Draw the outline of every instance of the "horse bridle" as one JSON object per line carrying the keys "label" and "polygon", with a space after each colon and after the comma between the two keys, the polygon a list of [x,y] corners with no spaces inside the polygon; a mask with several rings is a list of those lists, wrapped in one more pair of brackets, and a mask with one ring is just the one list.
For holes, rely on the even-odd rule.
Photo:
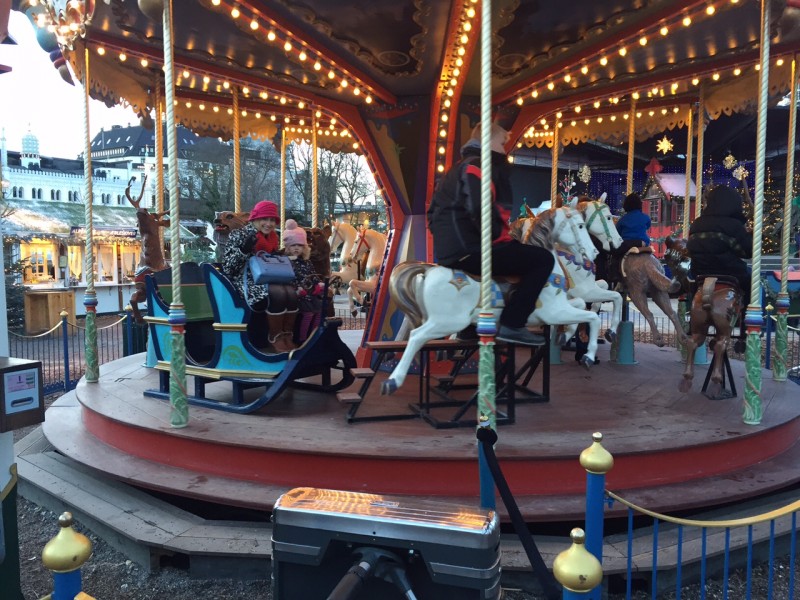
{"label": "horse bridle", "polygon": [[593,210],[586,220],[585,222],[587,230],[596,216],[601,215],[600,222],[602,223],[604,232],[609,243],[612,238],[612,236],[606,219],[602,217],[603,209],[608,206],[597,201],[593,201],[585,204],[590,204],[593,208]]}
{"label": "horse bridle", "polygon": [[565,215],[565,219],[556,230],[554,234],[554,239],[558,237],[565,226],[569,224],[575,240],[578,245],[578,249],[581,257],[586,264],[594,262],[589,259],[589,258],[586,250],[581,241],[576,222],[572,217],[576,214],[580,214],[579,211],[573,212],[569,207],[565,206],[563,208]]}

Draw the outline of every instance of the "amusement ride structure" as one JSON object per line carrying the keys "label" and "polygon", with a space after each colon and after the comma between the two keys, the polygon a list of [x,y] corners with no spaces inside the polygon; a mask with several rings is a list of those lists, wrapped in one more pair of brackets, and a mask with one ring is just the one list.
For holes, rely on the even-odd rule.
{"label": "amusement ride structure", "polygon": [[[477,0],[400,2],[245,0],[122,1],[24,0],[13,4],[39,26],[43,48],[61,52],[87,96],[127,105],[143,119],[167,120],[167,155],[174,154],[173,123],[233,141],[235,158],[240,137],[250,136],[285,144],[293,140],[342,152],[361,152],[370,164],[387,205],[389,231],[352,377],[364,379],[375,359],[404,349],[395,338],[402,319],[388,291],[391,274],[400,262],[434,260],[425,215],[438,177],[459,159],[459,148],[477,122],[497,119],[511,131],[512,151],[534,146],[552,148],[552,198],[557,199],[558,158],[561,147],[591,140],[628,145],[628,191],[632,191],[635,143],[669,129],[687,133],[687,208],[692,170],[698,190],[703,188],[703,131],[708,121],[737,111],[758,111],[760,123],[768,105],[789,93],[795,107],[797,51],[800,47],[800,7],[793,1],[718,0],[572,1],[564,3],[499,0],[484,8]],[[586,373],[530,355],[542,374],[540,402],[524,406],[514,366],[478,397],[448,395],[449,405],[430,400],[432,384],[424,346],[418,359],[419,387],[407,385],[391,398],[359,396],[377,423],[348,424],[334,395],[293,390],[291,398],[252,415],[232,415],[209,408],[209,402],[231,402],[226,376],[203,373],[203,408],[190,408],[186,375],[199,372],[188,359],[183,336],[188,327],[179,269],[172,269],[171,302],[158,317],[160,377],[134,356],[98,369],[95,341],[87,334],[87,371],[73,398],[50,408],[44,430],[49,441],[69,457],[132,484],[224,504],[270,509],[281,493],[298,485],[476,501],[475,445],[459,418],[427,420],[456,430],[434,437],[423,419],[406,419],[448,406],[475,407],[493,425],[495,401],[506,404],[500,456],[526,518],[533,521],[573,519],[581,512],[583,473],[566,467],[596,429],[603,431],[617,463],[608,484],[659,510],[690,509],[763,493],[800,480],[797,463],[800,410],[790,404],[785,362],[770,373],[761,368],[761,282],[754,276],[747,316],[747,361],[733,365],[732,377],[743,380],[741,397],[718,404],[677,392],[681,361],[674,348],[638,347],[638,365],[620,365],[605,359]],[[765,124],[756,149],[754,272],[760,271],[765,149]],[[170,204],[172,260],[179,263],[179,205]],[[788,298],[785,287],[777,304],[785,357]],[[178,199],[177,180],[157,172],[159,189]],[[793,181],[794,120],[790,129],[787,181]],[[91,203],[86,203],[87,261],[91,261]],[[86,147],[86,198],[92,198],[90,153]],[[483,316],[477,326],[484,343],[494,335]],[[788,231],[783,242],[783,281],[788,279]],[[157,386],[170,404],[141,395]],[[224,322],[218,335],[227,335],[242,322]],[[91,293],[87,291],[87,330],[92,331]],[[405,416],[397,413],[407,402],[417,406]],[[321,226],[316,202],[309,221]],[[684,236],[694,215],[684,210]],[[234,210],[242,208],[237,185]],[[479,58],[479,36],[487,36]]]}

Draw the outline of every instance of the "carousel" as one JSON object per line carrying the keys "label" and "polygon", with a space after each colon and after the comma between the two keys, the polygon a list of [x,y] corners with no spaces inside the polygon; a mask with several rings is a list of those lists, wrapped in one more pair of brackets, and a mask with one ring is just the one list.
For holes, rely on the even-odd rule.
{"label": "carousel", "polygon": [[[388,232],[382,243],[332,222],[331,245],[346,243],[348,254],[370,251],[371,300],[364,330],[351,355],[341,347],[333,319],[295,353],[264,359],[243,342],[247,315],[210,268],[196,275],[210,290],[211,354],[198,360],[191,330],[201,319],[178,270],[149,285],[151,342],[147,352],[97,367],[96,349],[86,347],[87,371],[77,388],[48,409],[42,432],[58,452],[104,476],[141,488],[225,506],[270,510],[281,494],[300,486],[400,495],[477,505],[480,490],[475,424],[498,429],[497,455],[526,520],[532,522],[580,520],[584,510],[585,474],[575,459],[599,430],[616,461],[607,485],[649,509],[669,512],[707,507],[758,496],[800,481],[800,408],[785,364],[761,368],[761,281],[755,276],[746,320],[746,361],[728,361],[724,384],[735,395],[715,401],[683,383],[684,359],[675,346],[635,345],[624,322],[604,333],[584,297],[551,289],[532,320],[552,342],[542,349],[494,343],[492,288],[467,278],[449,286],[455,276],[435,262],[425,216],[438,178],[459,159],[459,150],[477,122],[495,119],[511,131],[510,156],[535,147],[551,150],[552,243],[586,249],[585,228],[609,222],[558,202],[559,155],[564,147],[593,140],[628,148],[627,191],[633,191],[636,144],[664,131],[687,139],[683,236],[700,211],[703,182],[703,133],[708,122],[726,114],[765,109],[789,93],[796,104],[796,53],[800,46],[800,9],[794,2],[714,1],[572,1],[566,18],[561,4],[498,0],[483,12],[478,2],[401,2],[200,0],[188,2],[27,0],[13,4],[41,28],[44,47],[61,53],[73,78],[91,97],[128,105],[140,118],[170,125],[162,143],[169,157],[175,147],[173,123],[233,141],[235,158],[242,136],[273,140],[283,151],[291,141],[366,156],[387,206]],[[765,139],[761,129],[756,152],[754,272],[760,271]],[[559,326],[570,328],[589,322],[589,352],[580,363],[558,350]],[[461,342],[447,339],[471,321],[478,322],[479,341]],[[785,358],[788,297],[785,284],[777,304]],[[170,209],[172,248],[180,248],[178,204]],[[92,272],[91,206],[87,206],[86,271]],[[794,119],[789,132],[787,181],[793,181]],[[179,198],[176,180],[159,172],[159,187]],[[85,293],[88,327],[96,304],[91,281]],[[249,366],[223,358],[239,344]],[[788,230],[783,248],[783,282],[789,281]],[[170,299],[157,305],[157,286],[171,286]],[[403,284],[421,294],[412,302],[397,292]],[[324,226],[316,204],[308,220],[314,228]],[[462,367],[480,354],[477,377]],[[91,165],[87,165],[87,196],[91,197]],[[407,315],[408,340],[400,335]]]}

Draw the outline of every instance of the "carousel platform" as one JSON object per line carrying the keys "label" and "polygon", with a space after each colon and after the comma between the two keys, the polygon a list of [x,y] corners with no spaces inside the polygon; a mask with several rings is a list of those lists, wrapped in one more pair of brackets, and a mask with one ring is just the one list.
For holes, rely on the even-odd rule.
{"label": "carousel platform", "polygon": [[[346,423],[346,410],[333,395],[297,390],[289,391],[253,415],[240,415],[191,406],[188,428],[171,429],[167,402],[142,396],[145,389],[157,387],[157,372],[142,366],[143,354],[102,365],[100,383],[91,385],[82,380],[76,390],[55,402],[47,411],[42,433],[59,454],[109,479],[149,490],[223,506],[269,511],[282,492],[301,486],[413,496],[474,505],[478,495],[476,441],[472,427],[437,430],[420,418],[378,422]],[[608,488],[651,510],[671,512],[705,509],[768,494],[800,481],[800,407],[794,382],[774,383],[768,370],[763,372],[764,419],[758,427],[742,424],[742,399],[710,400],[699,392],[706,368],[698,365],[694,391],[683,395],[676,390],[682,369],[677,350],[640,344],[636,348],[637,365],[623,366],[608,362],[608,346],[600,346],[600,364],[587,371],[574,363],[551,366],[550,402],[517,404],[515,423],[500,427],[496,452],[521,509],[528,522],[581,522],[584,508],[585,472],[578,463],[579,453],[591,444],[592,432],[601,431],[616,464],[608,476]],[[363,415],[410,412],[419,395],[416,377],[411,375],[402,389],[392,397],[378,396],[379,384],[361,406]],[[732,361],[734,380],[739,392],[744,388],[744,364]],[[230,392],[222,382],[209,386],[209,394]],[[541,384],[537,374],[529,385],[535,391]],[[622,514],[621,507],[611,507],[608,515]],[[443,417],[454,408],[441,408]],[[499,514],[506,514],[498,499]]]}

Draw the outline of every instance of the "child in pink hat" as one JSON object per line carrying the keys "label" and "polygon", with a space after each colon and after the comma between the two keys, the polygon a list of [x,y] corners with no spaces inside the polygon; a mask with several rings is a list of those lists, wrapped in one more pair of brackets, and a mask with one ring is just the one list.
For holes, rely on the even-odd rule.
{"label": "child in pink hat", "polygon": [[292,262],[295,274],[295,284],[299,301],[300,322],[296,338],[298,344],[304,343],[321,321],[322,298],[324,291],[324,285],[319,274],[315,272],[314,267],[309,259],[311,251],[308,245],[306,232],[292,219],[287,219],[282,234],[282,240],[284,247],[284,253]]}

